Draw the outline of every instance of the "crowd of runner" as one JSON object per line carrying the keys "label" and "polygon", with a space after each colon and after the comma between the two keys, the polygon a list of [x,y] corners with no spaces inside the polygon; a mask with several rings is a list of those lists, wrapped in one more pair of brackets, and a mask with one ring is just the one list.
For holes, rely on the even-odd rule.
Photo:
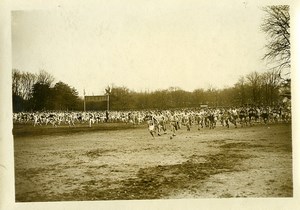
{"label": "crowd of runner", "polygon": [[136,125],[146,123],[150,133],[153,136],[162,134],[162,132],[166,133],[168,127],[171,131],[173,136],[175,136],[175,132],[183,126],[189,131],[192,126],[196,126],[198,130],[206,128],[213,129],[218,125],[228,127],[236,127],[252,126],[259,123],[267,124],[270,123],[287,122],[291,121],[291,111],[290,107],[274,106],[275,107],[242,106],[244,107],[214,108],[202,108],[186,109],[168,110],[134,111],[113,111],[109,112],[105,111],[97,111],[79,112],[61,111],[29,112],[13,113],[13,119],[14,123],[29,123],[35,126],[49,125],[56,126],[67,125],[71,127],[81,124],[85,124],[91,127],[95,124],[112,122],[129,123]]}
{"label": "crowd of runner", "polygon": [[228,128],[232,126],[236,128],[240,125],[241,127],[248,126],[252,126],[255,124],[260,124],[277,123],[281,122],[286,123],[291,121],[291,111],[290,107],[282,108],[284,107],[263,107],[252,106],[248,107],[241,107],[219,108],[210,108],[189,110],[189,109],[184,110],[170,111],[162,111],[152,112],[144,118],[147,120],[150,134],[154,137],[156,133],[159,137],[162,132],[166,133],[166,128],[169,123],[172,133],[171,137],[176,135],[176,131],[184,126],[189,132],[192,126],[196,126],[198,130],[206,128],[213,129],[217,127],[218,121],[220,126],[226,127]]}

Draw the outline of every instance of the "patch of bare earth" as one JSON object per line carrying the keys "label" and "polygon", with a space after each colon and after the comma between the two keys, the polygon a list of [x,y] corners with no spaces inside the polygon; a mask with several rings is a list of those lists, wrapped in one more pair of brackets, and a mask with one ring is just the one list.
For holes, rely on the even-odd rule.
{"label": "patch of bare earth", "polygon": [[199,131],[194,127],[189,133],[184,127],[177,132],[177,136],[171,139],[166,135],[152,139],[146,128],[130,130],[104,131],[67,135],[23,137],[15,137],[15,155],[16,201],[46,201],[89,200],[157,199],[176,198],[207,198],[216,197],[220,198],[235,197],[293,197],[291,125],[279,124],[270,127],[258,126],[237,129],[218,127],[213,130],[206,129]]}

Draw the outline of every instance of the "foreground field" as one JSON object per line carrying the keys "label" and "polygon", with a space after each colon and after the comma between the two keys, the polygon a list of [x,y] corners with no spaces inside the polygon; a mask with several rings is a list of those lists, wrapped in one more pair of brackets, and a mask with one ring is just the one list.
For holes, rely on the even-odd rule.
{"label": "foreground field", "polygon": [[176,138],[170,139],[168,134],[152,139],[144,126],[137,128],[124,128],[120,130],[104,129],[85,130],[80,128],[78,132],[56,131],[51,136],[49,130],[41,135],[29,135],[28,128],[15,127],[14,132],[16,201],[68,201],[91,200],[157,199],[196,198],[260,197],[293,197],[292,166],[292,151],[291,124],[275,124],[268,127],[260,125],[252,127],[234,129],[234,128],[227,129],[222,127],[212,130],[207,129],[199,131],[194,128],[189,132],[184,129],[178,130]]}

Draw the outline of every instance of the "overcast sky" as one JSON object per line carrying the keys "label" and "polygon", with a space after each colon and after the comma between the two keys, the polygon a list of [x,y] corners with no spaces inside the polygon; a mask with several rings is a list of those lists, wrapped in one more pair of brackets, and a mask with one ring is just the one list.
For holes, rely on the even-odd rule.
{"label": "overcast sky", "polygon": [[212,87],[221,88],[234,85],[240,77],[254,71],[263,72],[266,68],[265,64],[260,60],[264,53],[265,35],[259,28],[264,14],[261,10],[261,5],[255,4],[256,1],[217,1],[217,5],[210,1],[177,0],[149,1],[129,1],[114,0],[110,1],[89,1],[89,5],[84,2],[59,4],[54,8],[47,10],[21,10],[12,12],[12,67],[24,71],[36,73],[43,68],[54,76],[57,82],[62,81],[77,89],[82,96],[84,88],[87,94],[102,94],[106,86],[112,84],[119,86],[125,86],[132,90],[140,91],[162,89],[174,86],[190,91],[195,89]]}

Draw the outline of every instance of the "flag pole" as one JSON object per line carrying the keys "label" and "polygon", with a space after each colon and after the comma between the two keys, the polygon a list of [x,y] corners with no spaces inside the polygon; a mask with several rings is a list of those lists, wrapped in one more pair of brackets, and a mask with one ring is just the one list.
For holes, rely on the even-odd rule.
{"label": "flag pole", "polygon": [[109,94],[108,92],[107,99],[107,111],[109,111]]}
{"label": "flag pole", "polygon": [[84,113],[86,111],[86,107],[85,94],[85,88],[84,90]]}
{"label": "flag pole", "polygon": [[112,89],[108,86],[105,90],[106,91],[107,99],[107,112],[109,112],[109,107],[110,109],[109,104],[109,98],[111,90]]}

